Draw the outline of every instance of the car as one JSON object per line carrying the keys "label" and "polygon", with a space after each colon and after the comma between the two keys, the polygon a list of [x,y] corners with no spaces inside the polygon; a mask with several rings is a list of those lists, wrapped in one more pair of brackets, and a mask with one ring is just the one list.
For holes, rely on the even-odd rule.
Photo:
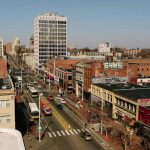
{"label": "car", "polygon": [[62,99],[61,95],[57,95],[55,98],[58,100],[61,100]]}
{"label": "car", "polygon": [[82,131],[81,133],[81,137],[86,141],[88,141],[92,140],[92,136],[91,136],[90,132],[85,130],[86,131]]}
{"label": "car", "polygon": [[49,95],[48,98],[49,101],[53,101],[54,99],[55,98],[51,95]]}
{"label": "car", "polygon": [[61,103],[59,102],[61,101],[56,100],[54,101],[57,108],[59,109],[63,109],[63,107]]}
{"label": "car", "polygon": [[35,81],[32,83],[35,85],[38,83]]}
{"label": "car", "polygon": [[26,84],[27,89],[30,89],[28,88],[32,86],[33,85],[29,83]]}
{"label": "car", "polygon": [[63,104],[67,103],[66,102],[65,99],[61,98],[59,101]]}

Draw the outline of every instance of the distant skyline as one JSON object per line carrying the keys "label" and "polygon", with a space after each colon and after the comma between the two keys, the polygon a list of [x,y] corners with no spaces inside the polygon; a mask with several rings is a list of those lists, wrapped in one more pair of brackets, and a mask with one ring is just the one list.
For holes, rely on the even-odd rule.
{"label": "distant skyline", "polygon": [[75,44],[79,48],[89,47],[90,48],[97,48],[99,43],[107,42],[111,43],[112,47],[119,46],[117,47],[136,48],[150,48],[150,10],[149,8],[150,4],[150,0],[87,0],[37,0],[39,1],[31,0],[4,0],[0,2],[0,37],[4,38],[4,43],[11,42],[15,37],[19,37],[22,43],[26,45],[29,44],[29,40],[33,32],[33,23],[35,17],[44,13],[56,12],[67,17],[68,19],[68,45]]}

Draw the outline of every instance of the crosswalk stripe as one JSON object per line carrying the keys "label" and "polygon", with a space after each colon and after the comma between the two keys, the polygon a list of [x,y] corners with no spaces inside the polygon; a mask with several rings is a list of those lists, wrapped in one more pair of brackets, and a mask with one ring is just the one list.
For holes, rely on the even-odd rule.
{"label": "crosswalk stripe", "polygon": [[74,134],[78,134],[78,133],[74,128],[73,131],[76,133]]}
{"label": "crosswalk stripe", "polygon": [[70,134],[74,134],[75,133],[71,130],[68,130],[72,133]]}
{"label": "crosswalk stripe", "polygon": [[55,138],[56,136],[55,132],[52,132],[54,136]]}
{"label": "crosswalk stripe", "polygon": [[56,131],[59,136],[61,136],[60,132],[58,131]]}
{"label": "crosswalk stripe", "polygon": [[67,135],[69,135],[71,134],[67,131],[69,130],[65,130],[65,133],[66,131]]}
{"label": "crosswalk stripe", "polygon": [[81,132],[80,129],[78,129],[76,130],[80,133]]}
{"label": "crosswalk stripe", "polygon": [[61,131],[61,132],[65,137],[66,133],[65,135],[64,131]]}
{"label": "crosswalk stripe", "polygon": [[86,130],[82,129],[80,129],[84,132]]}
{"label": "crosswalk stripe", "polygon": [[51,138],[52,136],[50,132],[49,131],[48,134]]}

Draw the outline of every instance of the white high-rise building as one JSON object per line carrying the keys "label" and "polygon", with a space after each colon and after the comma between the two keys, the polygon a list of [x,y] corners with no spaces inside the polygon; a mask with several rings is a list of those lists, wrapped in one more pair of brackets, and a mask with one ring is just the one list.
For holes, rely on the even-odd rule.
{"label": "white high-rise building", "polygon": [[15,55],[16,55],[16,49],[21,43],[19,38],[17,37],[13,40],[12,45],[12,54]]}
{"label": "white high-rise building", "polygon": [[47,59],[51,58],[52,57],[58,56],[62,57],[66,57],[67,53],[67,17],[60,15],[56,13],[46,13],[42,15],[36,17],[34,21],[34,61],[35,69],[39,69],[42,68],[42,64],[46,63]]}
{"label": "white high-rise building", "polygon": [[110,45],[107,41],[106,43],[100,44],[99,44],[98,48],[98,52],[101,53],[110,53]]}
{"label": "white high-rise building", "polygon": [[4,39],[0,38],[0,56],[3,56],[4,55],[3,48],[3,40]]}

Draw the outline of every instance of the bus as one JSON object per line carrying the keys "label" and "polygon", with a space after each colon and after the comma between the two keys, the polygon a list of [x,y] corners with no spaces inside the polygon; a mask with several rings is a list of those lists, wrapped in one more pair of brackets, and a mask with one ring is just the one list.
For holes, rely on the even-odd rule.
{"label": "bus", "polygon": [[38,119],[39,117],[39,110],[36,104],[37,103],[29,103],[30,112],[33,119]]}
{"label": "bus", "polygon": [[29,92],[30,93],[32,97],[38,97],[39,96],[38,92],[33,86],[29,86],[28,88]]}

